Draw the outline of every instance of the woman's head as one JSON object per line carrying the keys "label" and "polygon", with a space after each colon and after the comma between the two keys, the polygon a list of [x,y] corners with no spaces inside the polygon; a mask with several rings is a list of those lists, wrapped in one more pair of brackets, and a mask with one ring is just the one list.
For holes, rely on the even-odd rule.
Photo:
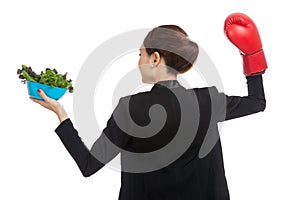
{"label": "woman's head", "polygon": [[178,73],[182,74],[189,70],[193,65],[197,58],[199,51],[198,45],[194,42],[189,39],[187,33],[183,29],[178,26],[174,25],[163,25],[153,29],[148,33],[143,42],[141,49],[141,57],[139,63],[140,70],[143,67],[142,75],[147,76],[149,78],[144,77],[142,78],[149,79],[142,82],[155,82],[155,79],[161,76],[166,76],[175,77]]}

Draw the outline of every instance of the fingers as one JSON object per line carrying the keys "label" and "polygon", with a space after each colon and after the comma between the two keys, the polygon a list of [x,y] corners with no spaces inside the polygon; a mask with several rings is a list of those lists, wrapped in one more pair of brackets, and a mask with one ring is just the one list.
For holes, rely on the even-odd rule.
{"label": "fingers", "polygon": [[31,100],[37,103],[39,103],[40,100],[38,100],[32,97],[29,97]]}
{"label": "fingers", "polygon": [[35,98],[31,97],[29,97],[31,100],[37,103],[40,103],[44,101],[40,100],[39,100]]}
{"label": "fingers", "polygon": [[40,100],[33,97],[29,97],[31,100],[52,111],[56,113],[59,109],[59,108],[61,105],[55,100],[47,96],[42,89],[39,89],[38,92],[41,97],[44,100]]}
{"label": "fingers", "polygon": [[42,97],[45,102],[48,102],[49,101],[49,97],[46,95],[42,89],[38,89],[38,92],[41,97]]}
{"label": "fingers", "polygon": [[45,107],[45,101],[39,100],[35,98],[31,97],[29,97],[30,99],[36,103],[37,103]]}

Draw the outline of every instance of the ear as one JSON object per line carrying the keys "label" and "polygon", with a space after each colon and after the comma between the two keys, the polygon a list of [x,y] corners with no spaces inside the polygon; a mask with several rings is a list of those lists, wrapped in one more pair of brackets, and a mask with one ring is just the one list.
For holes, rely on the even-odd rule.
{"label": "ear", "polygon": [[152,55],[151,59],[153,59],[151,61],[153,65],[158,65],[161,61],[161,57],[159,53],[158,52],[154,52]]}

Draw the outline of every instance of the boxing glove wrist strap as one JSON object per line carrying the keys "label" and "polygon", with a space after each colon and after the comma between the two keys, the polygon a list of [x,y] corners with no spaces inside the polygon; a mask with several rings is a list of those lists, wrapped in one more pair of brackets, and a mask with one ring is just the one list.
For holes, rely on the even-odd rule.
{"label": "boxing glove wrist strap", "polygon": [[244,75],[245,74],[247,76],[255,75],[264,73],[267,67],[266,59],[265,58],[264,52],[262,49],[257,52],[252,54],[246,54],[246,55],[241,53],[243,60]]}

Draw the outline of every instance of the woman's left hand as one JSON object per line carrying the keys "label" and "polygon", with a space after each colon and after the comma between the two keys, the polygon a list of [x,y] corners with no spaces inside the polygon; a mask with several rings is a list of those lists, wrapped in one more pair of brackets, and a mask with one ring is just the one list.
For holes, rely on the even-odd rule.
{"label": "woman's left hand", "polygon": [[40,95],[43,99],[44,100],[39,100],[32,97],[30,97],[31,100],[52,111],[57,115],[60,121],[61,122],[68,118],[67,114],[64,109],[62,105],[57,101],[56,100],[49,97],[45,94],[43,90],[39,89],[39,91],[38,91]]}

